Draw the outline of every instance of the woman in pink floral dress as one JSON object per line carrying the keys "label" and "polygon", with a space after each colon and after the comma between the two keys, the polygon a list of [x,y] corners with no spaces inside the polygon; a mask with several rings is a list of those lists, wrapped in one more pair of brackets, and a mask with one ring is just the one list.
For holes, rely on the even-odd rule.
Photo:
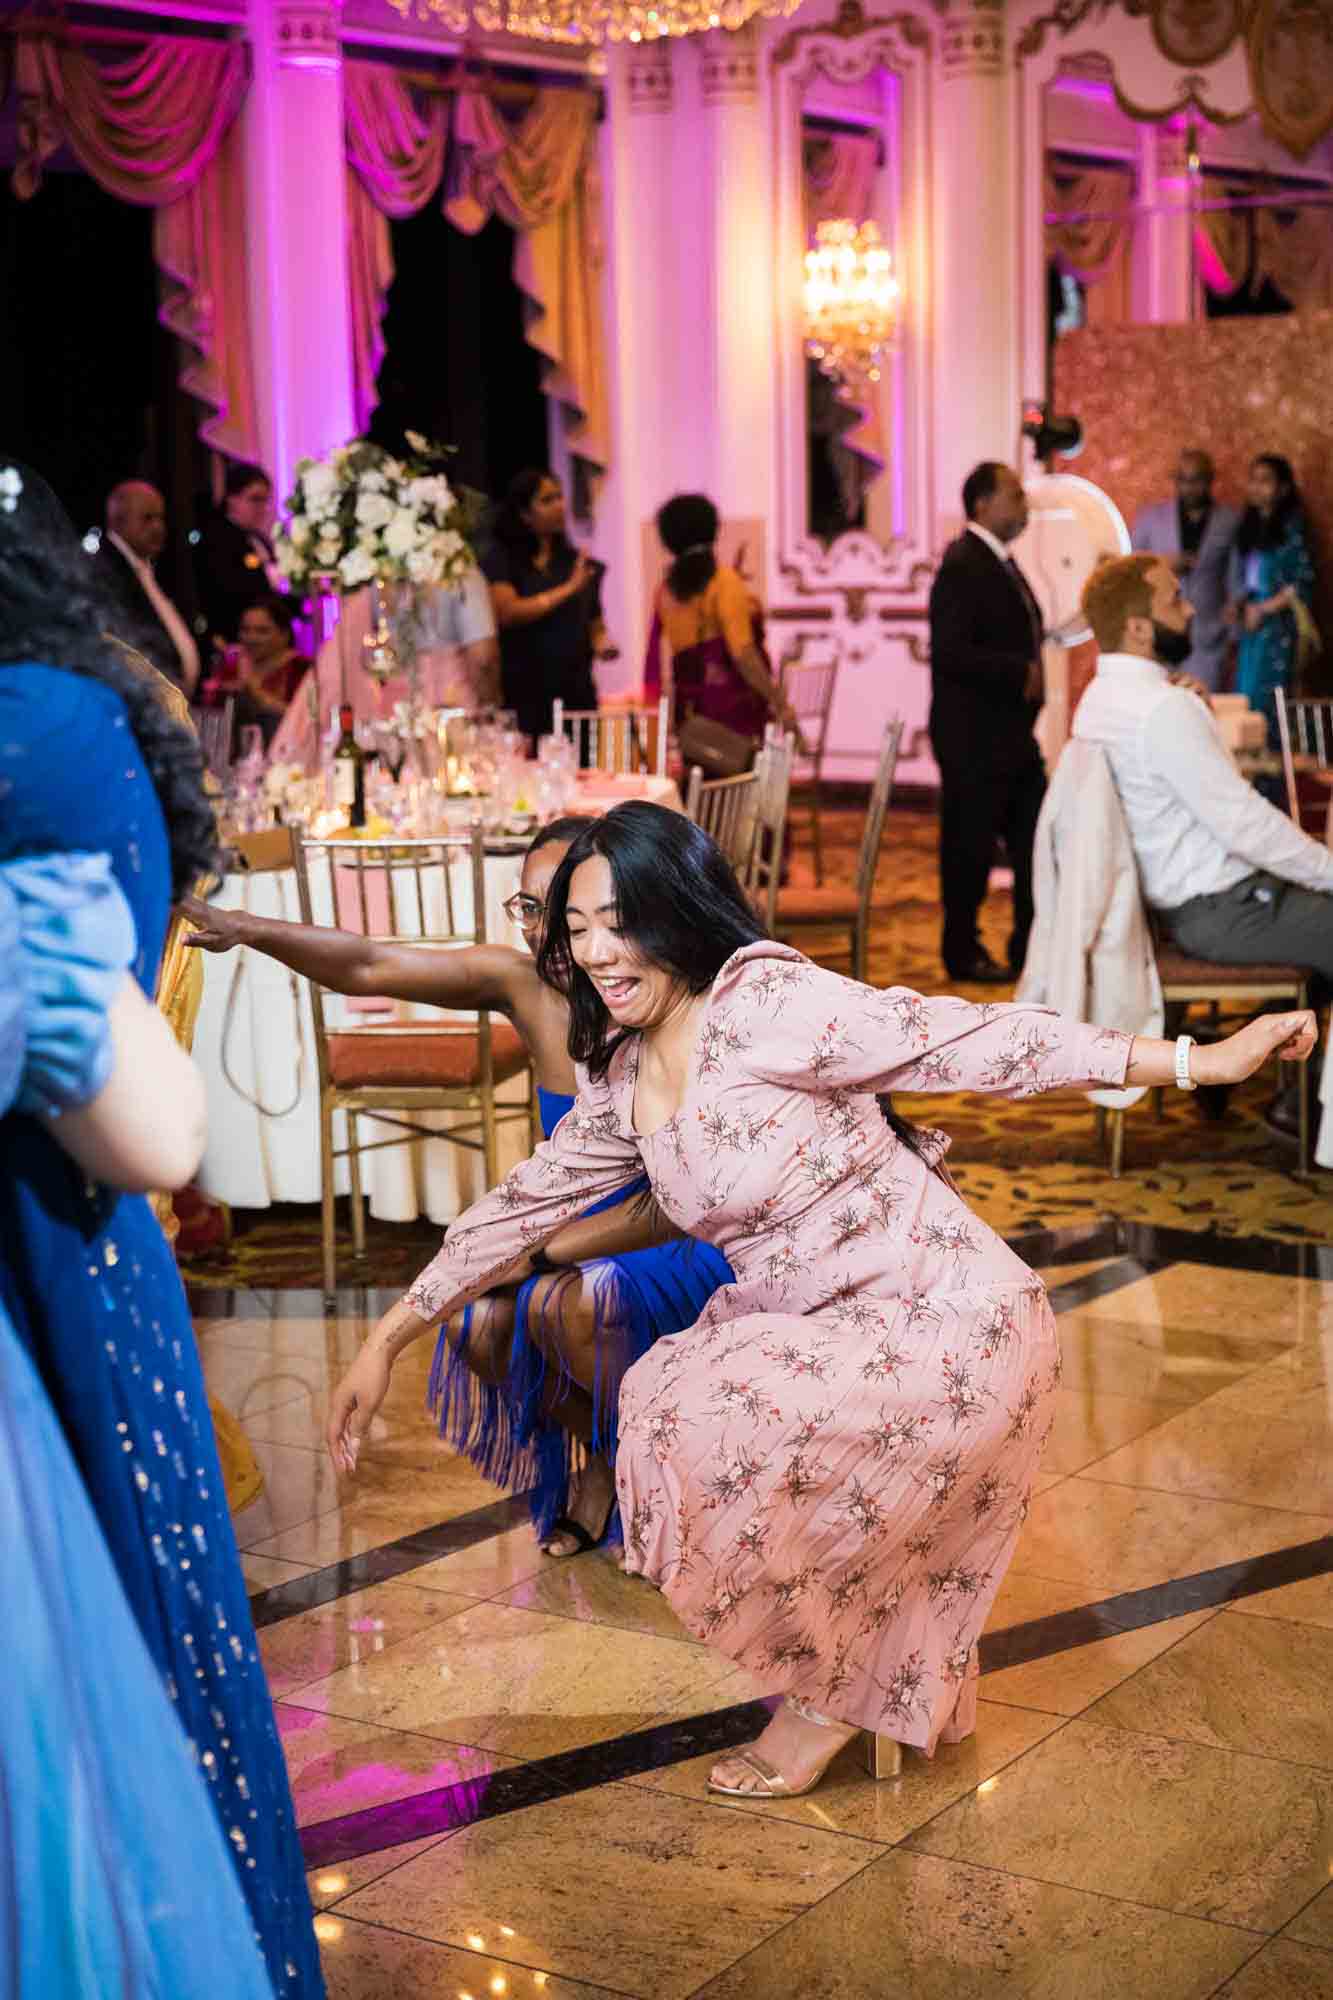
{"label": "woman in pink floral dress", "polygon": [[[335,1461],[347,1468],[385,1390],[393,1354],[485,1289],[542,1264],[540,1248],[573,1213],[646,1171],[658,1202],[681,1230],[718,1245],[736,1272],[689,1330],[661,1339],[623,1378],[617,1479],[630,1569],[659,1585],[685,1625],[787,1696],[757,1746],[715,1768],[714,1789],[763,1795],[806,1789],[858,1728],[925,1751],[970,1733],[975,1723],[977,1638],[1011,1557],[1053,1412],[1061,1358],[1044,1286],[965,1205],[942,1169],[943,1136],[910,1133],[876,1100],[879,1092],[978,1090],[1019,1097],[1053,1089],[1164,1082],[1174,1075],[1175,1045],[1091,1028],[1042,1010],[875,990],[818,969],[794,950],[762,938],[723,858],[698,828],[657,807],[631,803],[588,825],[552,885],[543,971],[568,986],[581,1095],[550,1141],[451,1227],[438,1256],[376,1330],[334,1398],[328,1434]],[[1195,1081],[1229,1081],[1252,1072],[1276,1046],[1302,1057],[1314,1042],[1311,1016],[1264,1016],[1227,1042],[1191,1051]]]}

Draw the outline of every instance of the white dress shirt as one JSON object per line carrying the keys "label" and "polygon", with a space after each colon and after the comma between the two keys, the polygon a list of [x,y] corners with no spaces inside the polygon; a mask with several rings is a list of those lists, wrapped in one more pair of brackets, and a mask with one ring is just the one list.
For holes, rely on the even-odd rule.
{"label": "white dress shirt", "polygon": [[1313,890],[1333,894],[1333,851],[1305,835],[1288,817],[1266,802],[1237,769],[1204,703],[1187,689],[1171,685],[1164,666],[1129,654],[1101,654],[1095,675],[1078,706],[1071,734],[1078,739],[1104,746],[1129,826],[1147,902],[1168,911],[1201,896],[1223,892],[1254,873],[1266,873]]}
{"label": "white dress shirt", "polygon": [[996,556],[1007,567],[1012,559],[1009,551],[1005,544],[989,530],[975,521],[967,521],[966,531],[978,537]]}
{"label": "white dress shirt", "polygon": [[126,560],[172,642],[180,662],[182,684],[187,694],[192,694],[198,679],[200,664],[197,646],[185,622],[174,604],[158,583],[151,564],[136,553],[118,533],[107,530],[107,537]]}

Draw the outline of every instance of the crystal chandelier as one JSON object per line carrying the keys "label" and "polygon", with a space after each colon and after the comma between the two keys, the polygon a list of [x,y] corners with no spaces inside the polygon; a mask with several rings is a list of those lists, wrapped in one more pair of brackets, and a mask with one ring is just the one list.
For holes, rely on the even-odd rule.
{"label": "crystal chandelier", "polygon": [[600,44],[605,41],[638,43],[718,29],[738,29],[756,15],[777,17],[795,12],[802,0],[388,0],[400,16],[435,22],[460,35],[475,27],[487,34],[508,33],[517,37],[570,44]]}
{"label": "crystal chandelier", "polygon": [[892,271],[892,259],[874,223],[838,219],[818,224],[815,244],[805,255],[804,298],[807,352],[838,385],[844,399],[852,400],[880,379],[880,360],[895,338],[899,287]]}

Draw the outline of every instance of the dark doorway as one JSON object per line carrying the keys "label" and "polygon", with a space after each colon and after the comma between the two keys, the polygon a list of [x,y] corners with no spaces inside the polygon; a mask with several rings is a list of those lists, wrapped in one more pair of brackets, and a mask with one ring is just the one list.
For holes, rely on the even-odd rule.
{"label": "dark doorway", "polygon": [[455,229],[434,202],[415,216],[391,225],[395,273],[383,325],[386,349],[377,382],[380,401],[371,422],[371,436],[395,449],[408,428],[456,449],[456,481],[496,499],[519,469],[548,463],[546,400],[541,389],[541,359],[524,339],[526,304],[512,277],[514,231],[496,218],[474,237]]}

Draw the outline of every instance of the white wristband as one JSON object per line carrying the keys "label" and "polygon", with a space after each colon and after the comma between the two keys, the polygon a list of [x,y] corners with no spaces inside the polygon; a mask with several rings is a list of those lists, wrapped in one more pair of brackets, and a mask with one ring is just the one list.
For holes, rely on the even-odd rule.
{"label": "white wristband", "polygon": [[1194,1037],[1182,1035],[1177,1038],[1175,1045],[1175,1080],[1177,1087],[1183,1091],[1193,1092],[1197,1087],[1190,1070],[1190,1053],[1195,1044]]}

